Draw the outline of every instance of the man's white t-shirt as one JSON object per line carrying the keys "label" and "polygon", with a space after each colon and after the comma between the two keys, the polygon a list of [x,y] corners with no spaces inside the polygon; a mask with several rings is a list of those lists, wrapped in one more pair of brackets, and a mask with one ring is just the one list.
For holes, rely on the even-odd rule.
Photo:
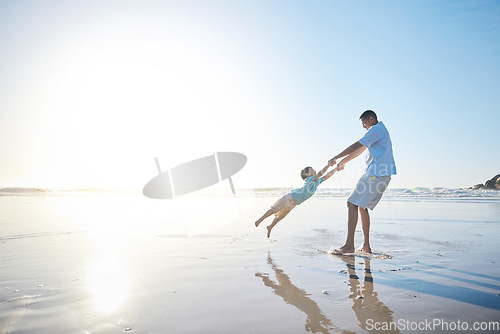
{"label": "man's white t-shirt", "polygon": [[379,177],[384,176],[396,175],[396,167],[393,155],[392,144],[389,133],[384,124],[380,121],[375,125],[371,126],[362,138],[358,141],[369,150],[366,161],[367,166],[365,172],[370,175]]}

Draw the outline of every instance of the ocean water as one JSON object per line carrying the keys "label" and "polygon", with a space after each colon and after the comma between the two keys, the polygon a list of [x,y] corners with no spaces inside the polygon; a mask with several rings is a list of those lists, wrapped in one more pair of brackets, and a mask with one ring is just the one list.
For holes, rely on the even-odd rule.
{"label": "ocean water", "polygon": [[[464,199],[471,198],[500,199],[500,190],[485,190],[462,188],[453,188],[435,187],[431,188],[421,187],[413,188],[388,188],[384,194],[384,198],[460,198]],[[72,189],[69,190],[59,189],[28,188],[16,187],[0,188],[0,196],[59,196],[78,195],[82,196],[87,195],[91,196],[111,194],[122,195],[140,195],[142,191],[135,189],[126,189],[114,188],[110,189],[94,188]],[[294,188],[287,187],[276,187],[274,188],[248,188],[238,189],[238,197],[270,197],[281,196]],[[332,197],[337,198],[348,197],[353,188],[328,188],[322,187],[317,190],[314,196],[318,197]],[[204,196],[233,197],[233,194],[224,189],[216,188],[209,188],[196,192],[196,196]]]}

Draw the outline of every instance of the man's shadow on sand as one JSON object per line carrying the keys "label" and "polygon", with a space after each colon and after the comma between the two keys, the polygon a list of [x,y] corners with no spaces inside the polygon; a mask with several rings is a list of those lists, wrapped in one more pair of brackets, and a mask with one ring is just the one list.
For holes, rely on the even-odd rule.
{"label": "man's shadow on sand", "polygon": [[[271,266],[277,278],[277,282],[272,281],[267,274],[256,273],[255,276],[261,278],[266,286],[272,288],[274,294],[280,296],[286,303],[294,306],[299,310],[305,313],[307,317],[305,327],[306,331],[314,333],[329,333],[333,332],[354,333],[335,326],[332,322],[323,312],[314,300],[310,298],[306,291],[299,288],[293,284],[288,276],[273,263],[270,253],[269,252],[267,261]],[[364,277],[363,284],[360,284],[354,264],[355,258],[346,256],[340,256],[346,263],[349,276],[350,290],[351,294],[349,297],[353,303],[352,307],[358,320],[358,325],[369,332],[367,329],[367,319],[380,322],[393,322],[392,312],[388,307],[379,300],[373,286],[373,279],[370,267],[370,259],[365,259]]]}

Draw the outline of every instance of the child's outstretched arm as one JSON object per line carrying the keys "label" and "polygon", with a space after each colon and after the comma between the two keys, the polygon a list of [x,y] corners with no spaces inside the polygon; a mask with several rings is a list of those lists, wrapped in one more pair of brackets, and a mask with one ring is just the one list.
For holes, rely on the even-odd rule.
{"label": "child's outstretched arm", "polygon": [[325,167],[318,172],[315,176],[314,180],[317,180],[319,178],[327,171],[330,166],[331,165],[326,165]]}
{"label": "child's outstretched arm", "polygon": [[335,168],[326,174],[323,178],[323,182],[330,178],[334,173],[338,171],[338,167]]}

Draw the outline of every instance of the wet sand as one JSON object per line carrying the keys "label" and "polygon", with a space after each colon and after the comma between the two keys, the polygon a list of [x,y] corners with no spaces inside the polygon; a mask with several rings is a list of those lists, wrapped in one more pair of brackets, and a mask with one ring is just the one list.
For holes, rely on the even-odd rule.
{"label": "wet sand", "polygon": [[[500,201],[479,199],[384,199],[372,214],[372,248],[375,253],[391,256],[337,256],[326,254],[329,247],[342,245],[345,235],[347,213],[344,198],[313,198],[293,210],[274,230],[270,240],[265,237],[270,218],[257,228],[252,224],[275,201],[276,197],[219,197],[189,196],[171,201],[155,201],[132,195],[90,195],[66,196],[0,196],[0,333],[351,333],[383,333],[374,329],[396,322],[400,327],[384,332],[421,332],[402,327],[432,321],[463,322],[472,327],[475,322],[498,322],[500,318],[500,247],[498,243],[500,223]],[[361,233],[357,232],[356,243],[361,244]],[[433,332],[447,332],[437,326]]]}

